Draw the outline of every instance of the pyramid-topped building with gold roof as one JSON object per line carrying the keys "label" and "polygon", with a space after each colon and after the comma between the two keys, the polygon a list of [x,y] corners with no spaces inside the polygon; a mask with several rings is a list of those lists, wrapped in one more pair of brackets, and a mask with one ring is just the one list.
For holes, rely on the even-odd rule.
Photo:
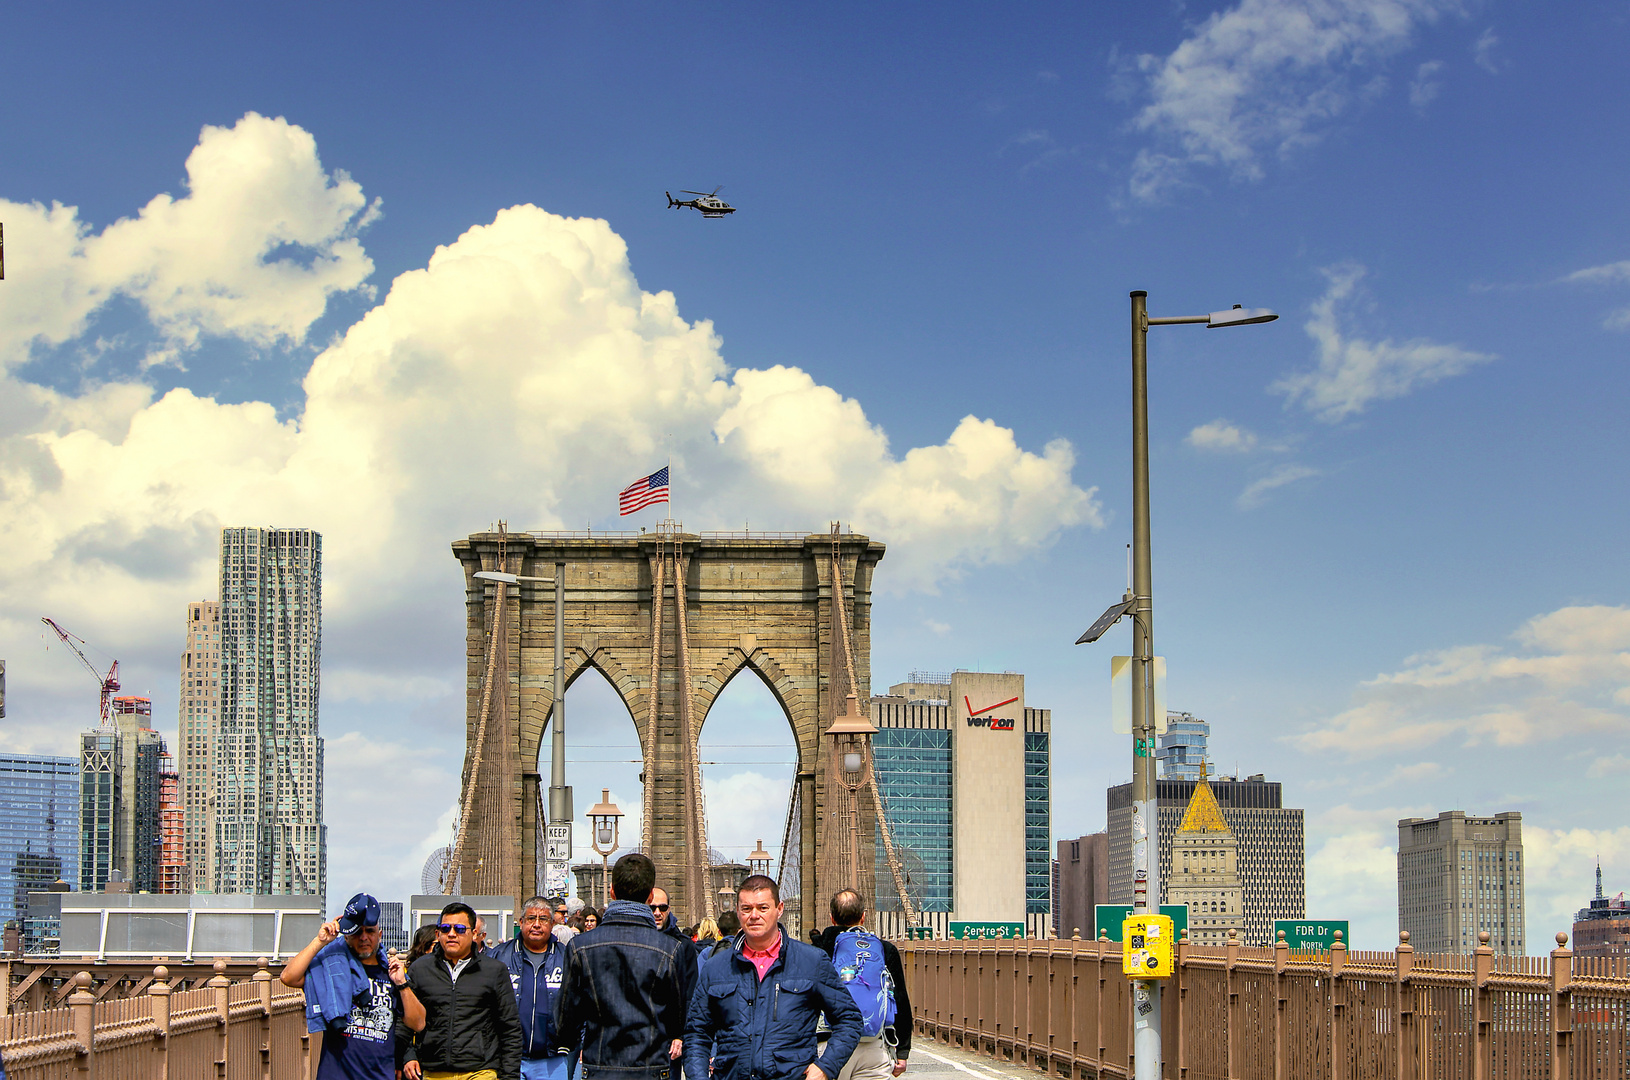
{"label": "pyramid-topped building with gold roof", "polygon": [[1178,830],[1179,833],[1232,833],[1224,817],[1208,782],[1202,777],[1197,783]]}
{"label": "pyramid-topped building with gold roof", "polygon": [[1242,931],[1244,926],[1243,888],[1238,865],[1238,844],[1205,777],[1203,768],[1171,844],[1171,878],[1166,891],[1167,903],[1188,905],[1189,942],[1202,945],[1226,945],[1228,930]]}

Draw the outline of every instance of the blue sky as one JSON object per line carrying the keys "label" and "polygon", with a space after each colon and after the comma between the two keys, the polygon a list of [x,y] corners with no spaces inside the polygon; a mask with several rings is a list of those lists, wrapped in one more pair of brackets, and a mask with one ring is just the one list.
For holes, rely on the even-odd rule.
{"label": "blue sky", "polygon": [[[679,514],[690,527],[820,528],[840,518],[885,539],[872,663],[878,689],[919,667],[1025,671],[1029,703],[1054,709],[1057,837],[1103,827],[1103,786],[1129,775],[1125,740],[1108,732],[1108,656],[1128,649],[1124,628],[1090,649],[1069,643],[1122,587],[1130,520],[1127,291],[1147,288],[1153,315],[1268,305],[1282,320],[1252,329],[1156,328],[1150,335],[1156,642],[1170,664],[1171,704],[1210,719],[1223,771],[1268,772],[1308,814],[1310,916],[1352,919],[1361,946],[1394,941],[1396,818],[1448,809],[1523,811],[1530,849],[1529,945],[1537,949],[1585,900],[1598,853],[1614,892],[1630,880],[1630,829],[1615,822],[1630,771],[1630,588],[1625,565],[1626,347],[1630,340],[1624,5],[1244,0],[1210,5],[860,6],[784,11],[749,6],[197,7],[8,11],[0,61],[29,102],[0,114],[0,216],[8,242],[0,321],[0,648],[9,665],[8,748],[65,751],[92,709],[88,678],[38,634],[48,613],[107,653],[173,732],[182,604],[208,594],[219,527],[254,523],[318,527],[327,541],[323,726],[329,745],[330,892],[406,896],[425,853],[445,836],[462,758],[459,579],[447,543],[502,516],[514,527],[615,527],[615,490],[673,453]],[[705,729],[715,833],[725,851],[779,834],[791,741],[765,693],[740,683]],[[637,805],[632,730],[601,686],[574,687],[574,785]],[[662,191],[719,186],[741,212],[721,222],[665,209]],[[406,780],[385,811],[349,781],[379,767]]]}

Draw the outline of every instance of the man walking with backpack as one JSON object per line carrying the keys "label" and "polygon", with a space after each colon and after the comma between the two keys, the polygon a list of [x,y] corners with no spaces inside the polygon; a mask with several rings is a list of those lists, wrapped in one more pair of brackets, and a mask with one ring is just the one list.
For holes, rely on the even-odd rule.
{"label": "man walking with backpack", "polygon": [[833,925],[823,930],[817,943],[832,959],[833,966],[863,1015],[864,1033],[857,1048],[840,1073],[838,1080],[888,1080],[901,1075],[906,1069],[912,1037],[912,1016],[899,949],[866,930],[862,925],[866,912],[864,897],[854,890],[845,888],[834,895],[829,906]]}

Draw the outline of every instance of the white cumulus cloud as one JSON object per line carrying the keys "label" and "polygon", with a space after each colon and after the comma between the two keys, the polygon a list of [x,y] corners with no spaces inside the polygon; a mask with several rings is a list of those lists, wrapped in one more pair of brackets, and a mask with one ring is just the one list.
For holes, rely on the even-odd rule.
{"label": "white cumulus cloud", "polygon": [[1519,747],[1565,738],[1584,739],[1600,754],[1606,742],[1630,735],[1630,608],[1598,605],[1566,607],[1531,619],[1512,635],[1516,646],[1463,645],[1409,658],[1402,669],[1376,676],[1361,686],[1355,705],[1291,739],[1298,748],[1311,752],[1337,752],[1352,758],[1419,751],[1432,745]]}
{"label": "white cumulus cloud", "polygon": [[1417,28],[1459,8],[1455,0],[1244,0],[1209,17],[1167,56],[1144,55],[1138,58],[1148,100],[1133,122],[1136,129],[1155,136],[1160,146],[1142,149],[1134,162],[1130,188],[1135,199],[1157,201],[1183,182],[1192,165],[1219,167],[1240,178],[1255,179],[1263,175],[1262,154],[1284,154],[1318,140],[1327,126],[1356,100],[1383,85],[1371,74],[1385,59],[1409,45]]}
{"label": "white cumulus cloud", "polygon": [[301,340],[308,326],[323,314],[330,295],[360,288],[374,269],[355,234],[374,216],[358,184],[343,172],[325,173],[312,135],[287,121],[249,113],[231,128],[206,126],[186,162],[186,194],[157,194],[136,214],[94,233],[72,206],[0,202],[0,213],[10,232],[10,274],[0,297],[0,370],[26,360],[31,344],[59,345],[84,332],[89,316],[116,294],[136,300],[172,347],[194,347],[203,335],[230,335],[258,344]]}
{"label": "white cumulus cloud", "polygon": [[[34,648],[38,612],[49,612],[86,637],[168,668],[172,625],[186,600],[213,595],[218,529],[228,524],[311,526],[325,534],[325,676],[337,692],[362,701],[438,694],[462,672],[441,668],[462,628],[460,581],[446,545],[505,516],[514,528],[566,528],[605,517],[623,485],[672,456],[677,514],[690,529],[727,527],[746,519],[786,528],[820,528],[838,518],[891,544],[879,588],[926,588],[966,567],[1019,559],[1050,544],[1068,527],[1101,523],[1095,493],[1075,485],[1073,449],[1060,439],[1032,452],[993,419],[947,417],[944,443],[897,450],[861,407],[797,368],[731,369],[710,323],[682,318],[674,294],[640,289],[624,242],[608,224],[517,205],[436,250],[424,267],[399,275],[379,302],[309,364],[303,406],[285,416],[267,402],[224,403],[182,387],[158,397],[139,380],[62,393],[0,373],[0,656]],[[207,128],[189,159],[190,195],[151,201],[141,214],[90,237],[69,210],[38,211],[66,237],[59,303],[11,287],[29,282],[28,262],[13,262],[0,327],[33,299],[49,311],[10,338],[13,351],[72,340],[116,288],[138,298],[172,341],[219,333],[258,343],[297,339],[333,290],[359,286],[370,264],[352,235],[368,204],[354,181],[322,170],[311,135],[285,121],[249,115],[232,128]],[[39,685],[13,667],[13,689]],[[301,257],[277,254],[290,243],[310,249]],[[189,237],[208,250],[187,254]]]}
{"label": "white cumulus cloud", "polygon": [[1438,77],[1444,66],[1444,62],[1435,60],[1422,63],[1418,68],[1415,78],[1411,81],[1409,92],[1410,104],[1418,112],[1424,113],[1427,107],[1438,96],[1443,86]]}
{"label": "white cumulus cloud", "polygon": [[1190,431],[1185,440],[1190,446],[1202,451],[1225,453],[1244,453],[1253,450],[1258,444],[1258,438],[1253,432],[1220,418],[1196,427]]}
{"label": "white cumulus cloud", "polygon": [[1364,411],[1373,402],[1401,397],[1418,388],[1462,373],[1479,364],[1494,360],[1495,356],[1421,338],[1401,342],[1366,340],[1344,330],[1343,307],[1355,299],[1366,270],[1356,263],[1345,263],[1324,269],[1330,287],[1312,307],[1312,315],[1304,328],[1317,345],[1315,368],[1286,375],[1275,381],[1269,389],[1325,421],[1335,423]]}

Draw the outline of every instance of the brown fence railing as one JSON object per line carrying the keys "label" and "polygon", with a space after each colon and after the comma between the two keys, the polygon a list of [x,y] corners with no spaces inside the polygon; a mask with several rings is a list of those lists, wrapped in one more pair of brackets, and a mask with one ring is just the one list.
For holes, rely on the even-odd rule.
{"label": "brown fence railing", "polygon": [[[1348,952],[1340,943],[1330,953],[1292,954],[1281,940],[1276,948],[1178,946],[1178,965],[1162,996],[1163,1075],[1180,1080],[1590,1080],[1630,1077],[1630,978],[1625,959],[1574,959],[1561,933],[1549,958],[1496,958],[1485,942],[1472,957],[1416,955],[1404,939],[1394,952]],[[1072,940],[900,941],[917,1031],[940,1041],[1070,1079],[1132,1076],[1130,988],[1118,942]]]}
{"label": "brown fence railing", "polygon": [[166,967],[158,966],[142,994],[100,999],[92,988],[99,986],[88,971],[78,973],[64,1007],[15,1012],[0,1017],[0,1054],[7,1080],[51,1080],[71,1076],[95,1077],[99,1080],[196,1080],[208,1077],[302,1080],[310,1074],[311,1045],[306,1030],[303,993],[277,984],[263,959],[248,980],[234,982],[226,977],[227,963],[217,960],[214,975],[203,988],[172,991]]}

